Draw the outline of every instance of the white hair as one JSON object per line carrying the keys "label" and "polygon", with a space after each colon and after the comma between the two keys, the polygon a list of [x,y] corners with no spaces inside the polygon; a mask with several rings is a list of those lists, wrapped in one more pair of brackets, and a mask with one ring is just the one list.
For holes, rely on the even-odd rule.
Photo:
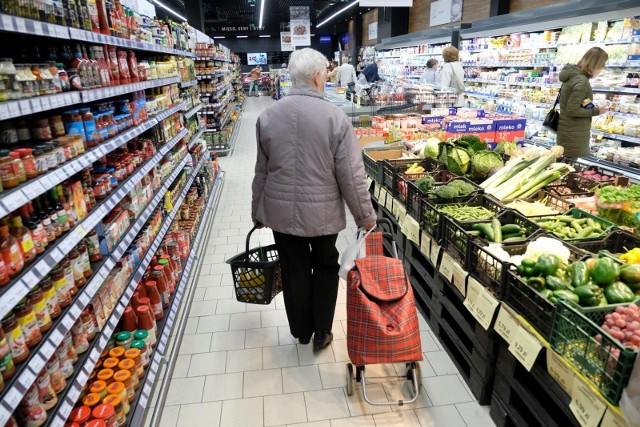
{"label": "white hair", "polygon": [[326,68],[326,57],[318,51],[310,48],[303,48],[305,49],[295,50],[290,57],[288,67],[291,80],[293,85],[300,84],[307,84],[311,82],[313,77],[316,72],[323,72]]}

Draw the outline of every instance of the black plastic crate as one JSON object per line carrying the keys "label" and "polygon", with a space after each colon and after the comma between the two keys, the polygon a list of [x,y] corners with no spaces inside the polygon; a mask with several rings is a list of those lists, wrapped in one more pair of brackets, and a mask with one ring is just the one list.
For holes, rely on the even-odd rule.
{"label": "black plastic crate", "polygon": [[[594,254],[599,254],[611,257],[610,254],[623,253],[640,246],[640,237],[631,234],[623,230],[618,229],[609,234],[607,237],[601,240],[578,242],[573,243],[573,245]],[[619,258],[613,257],[615,260],[619,261]]]}
{"label": "black plastic crate", "polygon": [[[573,243],[583,241],[596,241],[601,240],[617,228],[616,224],[598,216],[592,214],[584,210],[576,208],[572,208],[561,216],[573,217],[575,219],[589,219],[601,225],[603,231],[601,235],[596,237],[584,238],[581,237],[563,238],[553,231],[545,230],[550,234],[555,235],[556,238],[560,238],[564,241]],[[555,216],[546,216],[544,217],[538,217],[533,220],[540,224],[551,222]],[[543,225],[542,229],[546,229]]]}
{"label": "black plastic crate", "polygon": [[[554,193],[544,189],[541,189],[531,197],[524,200],[531,202],[538,202],[542,203],[552,209],[556,210],[557,214],[561,214],[567,211],[575,206],[575,203],[570,202]],[[522,211],[520,213],[530,218],[533,218],[547,215],[525,215]]]}
{"label": "black plastic crate", "polygon": [[464,201],[471,196],[475,196],[484,193],[484,190],[477,184],[465,177],[456,177],[444,182],[440,183],[436,183],[435,188],[447,185],[448,184],[453,181],[460,180],[465,182],[473,187],[474,187],[474,191],[466,195],[462,196],[458,196],[452,199],[446,199],[439,197],[433,192],[428,192],[423,196],[432,201],[436,203],[456,203]]}
{"label": "black plastic crate", "polygon": [[[587,176],[584,176],[577,173],[570,173],[568,176],[568,184],[576,187],[581,189],[586,192],[592,192],[601,187],[614,185],[614,181],[597,181]],[[613,176],[610,172],[608,176]]]}
{"label": "black plastic crate", "polygon": [[[513,264],[507,261],[503,261],[488,251],[484,243],[478,240],[473,240],[470,245],[468,253],[468,272],[499,299],[504,297],[507,278],[507,273]],[[525,254],[528,244],[526,242],[521,244],[513,244],[501,245],[501,248],[512,256]]]}
{"label": "black plastic crate", "polygon": [[[405,183],[407,192],[406,201],[406,205],[407,213],[417,220],[420,218],[420,211],[421,199],[426,196],[428,192],[424,192],[417,187],[414,180],[408,179],[406,175],[400,174],[399,176],[401,181]],[[446,169],[430,174],[434,179],[436,183],[446,183],[459,177]]]}
{"label": "black plastic crate", "polygon": [[507,274],[504,296],[503,301],[521,315],[548,341],[551,333],[551,328],[556,306],[550,301],[537,291],[524,282],[524,281],[516,272],[509,270]]}
{"label": "black plastic crate", "polygon": [[[384,175],[383,182],[384,187],[388,188],[394,198],[400,201],[404,204],[407,198],[407,181],[414,181],[429,174],[436,173],[442,170],[442,165],[435,160],[430,158],[424,159],[412,159],[390,160],[383,162]],[[424,172],[416,174],[406,174],[405,169],[416,162],[426,170]]]}
{"label": "black plastic crate", "polygon": [[383,185],[383,159],[397,159],[401,157],[405,150],[400,147],[383,147],[385,148],[364,149],[362,150],[363,160],[365,171],[374,181],[380,185]]}

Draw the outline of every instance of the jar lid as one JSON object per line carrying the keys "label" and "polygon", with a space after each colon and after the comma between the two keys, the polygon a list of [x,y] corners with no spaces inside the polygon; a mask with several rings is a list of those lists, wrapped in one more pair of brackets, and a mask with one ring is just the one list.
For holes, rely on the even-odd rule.
{"label": "jar lid", "polygon": [[115,410],[113,406],[114,405],[106,404],[99,404],[92,412],[92,416],[97,419],[108,419],[114,416],[115,414]]}
{"label": "jar lid", "polygon": [[105,404],[109,404],[115,407],[117,407],[122,404],[122,400],[120,396],[114,394],[110,394],[103,399],[103,403]]}
{"label": "jar lid", "polygon": [[88,393],[84,398],[82,402],[85,406],[90,407],[94,406],[100,403],[100,395],[97,393]]}
{"label": "jar lid", "polygon": [[113,383],[109,384],[108,388],[107,386],[107,391],[109,394],[113,394],[117,395],[121,393],[125,388],[125,384],[119,381],[114,381]]}
{"label": "jar lid", "polygon": [[[141,354],[141,352],[139,348],[133,346],[133,342],[131,347],[133,347],[126,351],[125,352],[125,357],[128,359],[134,359],[138,358]],[[134,341],[134,342],[138,342],[139,341]]]}
{"label": "jar lid", "polygon": [[141,352],[144,348],[146,345],[143,340],[136,340],[131,343],[131,349],[136,349],[140,351]]}
{"label": "jar lid", "polygon": [[105,390],[107,386],[106,382],[101,380],[97,380],[92,383],[90,389],[91,393],[100,393]]}
{"label": "jar lid", "polygon": [[[134,338],[137,340],[143,340],[147,338],[148,336],[148,331],[146,330],[137,330],[134,334]],[[148,307],[147,308],[148,310]]]}
{"label": "jar lid", "polygon": [[114,377],[113,375],[115,381],[125,382],[125,383],[130,380],[131,376],[131,372],[127,370],[120,370],[116,372],[115,371]]}
{"label": "jar lid", "polygon": [[135,368],[135,364],[134,360],[130,359],[124,359],[126,360],[122,360],[118,365],[119,369],[124,370],[130,371]]}
{"label": "jar lid", "polygon": [[113,369],[117,367],[119,362],[120,362],[119,358],[112,357],[108,357],[110,358],[105,359],[103,363],[103,367],[106,369]]}
{"label": "jar lid", "polygon": [[112,357],[119,358],[123,356],[125,351],[126,350],[122,347],[119,346],[115,347],[109,351],[109,356]]}
{"label": "jar lid", "polygon": [[71,411],[69,418],[72,422],[76,422],[80,424],[84,424],[91,416],[91,408],[84,406],[79,406]]}
{"label": "jar lid", "polygon": [[170,262],[166,259],[161,259],[157,262],[162,266],[166,265]]}
{"label": "jar lid", "polygon": [[114,374],[114,371],[111,369],[103,369],[99,371],[97,377],[99,378],[98,379],[106,381],[112,378]]}
{"label": "jar lid", "polygon": [[106,422],[100,419],[94,419],[85,424],[85,427],[106,427]]}
{"label": "jar lid", "polygon": [[131,333],[127,331],[121,331],[123,332],[119,332],[116,336],[116,340],[119,341],[126,341],[130,339],[131,339]]}

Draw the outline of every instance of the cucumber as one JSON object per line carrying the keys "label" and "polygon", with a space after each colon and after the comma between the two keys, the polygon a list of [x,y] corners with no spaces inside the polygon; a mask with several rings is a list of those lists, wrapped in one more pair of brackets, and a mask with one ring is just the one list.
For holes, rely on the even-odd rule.
{"label": "cucumber", "polygon": [[519,226],[515,224],[506,224],[501,227],[501,230],[503,235],[508,234],[519,233],[520,231],[520,226]]}
{"label": "cucumber", "polygon": [[488,223],[475,223],[477,224],[473,224],[472,228],[477,231],[478,231],[483,234],[486,239],[492,242],[494,242],[495,236],[492,226]]}
{"label": "cucumber", "polygon": [[502,228],[501,224],[497,218],[493,218],[491,222],[491,227],[493,231],[494,235],[494,237],[493,241],[497,243],[501,243],[503,239],[502,238]]}

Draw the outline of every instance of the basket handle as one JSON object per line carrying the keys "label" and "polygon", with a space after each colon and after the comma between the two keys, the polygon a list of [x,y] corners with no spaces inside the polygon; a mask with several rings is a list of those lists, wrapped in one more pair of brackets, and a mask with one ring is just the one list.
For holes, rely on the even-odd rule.
{"label": "basket handle", "polygon": [[248,254],[249,252],[249,247],[251,234],[257,229],[259,228],[257,227],[259,226],[255,225],[254,226],[249,232],[246,239],[246,252],[244,253]]}

